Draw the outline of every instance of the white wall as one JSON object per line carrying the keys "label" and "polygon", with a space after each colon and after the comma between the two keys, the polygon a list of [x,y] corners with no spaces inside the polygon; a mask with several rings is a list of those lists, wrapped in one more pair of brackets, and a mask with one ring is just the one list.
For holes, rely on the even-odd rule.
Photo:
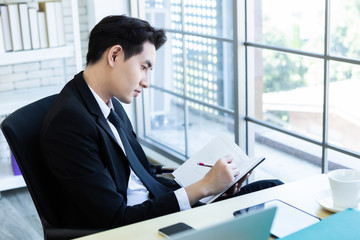
{"label": "white wall", "polygon": [[[0,66],[0,94],[3,92],[13,91],[36,88],[46,86],[64,84],[68,76],[74,74],[76,68],[74,58],[70,58],[65,61],[61,59],[32,62],[31,63],[6,65]],[[63,0],[64,21],[65,27],[66,44],[72,44],[73,40],[72,33],[73,30],[71,16],[71,0]],[[0,1],[0,3],[7,3],[14,2],[16,1]],[[29,3],[37,1],[25,1]]]}
{"label": "white wall", "polygon": [[110,15],[120,15],[124,14],[129,15],[129,2],[124,0],[87,0],[88,15],[89,19],[88,24],[90,30],[104,17]]}
{"label": "white wall", "polygon": [[[66,59],[58,59],[25,63],[5,65],[0,66],[0,97],[6,95],[14,93],[18,91],[36,91],[40,88],[49,86],[58,85],[63,86],[67,82],[72,79],[77,72],[76,68],[75,57],[71,57]],[[94,24],[101,20],[103,16],[114,14],[124,14],[129,15],[129,6],[128,1],[122,0],[78,0],[78,12],[81,43],[82,61],[84,68],[88,44],[89,31],[89,26]],[[64,17],[66,44],[73,44],[73,30],[72,17],[71,0],[62,0]],[[5,139],[0,131],[0,163],[3,161],[9,161],[9,151]],[[26,2],[36,4],[37,0],[0,0],[1,3]],[[132,105],[126,105],[125,107],[132,121],[133,111]],[[6,115],[0,115],[0,123],[5,116]]]}

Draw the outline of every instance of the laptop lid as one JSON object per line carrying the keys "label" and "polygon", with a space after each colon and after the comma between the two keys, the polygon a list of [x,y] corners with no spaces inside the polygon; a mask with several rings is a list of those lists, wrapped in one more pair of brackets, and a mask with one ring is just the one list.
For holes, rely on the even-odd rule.
{"label": "laptop lid", "polygon": [[191,230],[187,231],[174,235],[175,236],[170,238],[173,240],[217,240],[221,239],[226,240],[268,240],[270,235],[270,231],[275,214],[276,210],[276,206],[262,210],[257,211],[244,215],[235,217],[235,218],[217,225],[208,227],[200,230]]}

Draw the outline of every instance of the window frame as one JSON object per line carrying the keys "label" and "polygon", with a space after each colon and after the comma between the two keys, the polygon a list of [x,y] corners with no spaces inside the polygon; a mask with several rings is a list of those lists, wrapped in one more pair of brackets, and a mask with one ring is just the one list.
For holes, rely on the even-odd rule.
{"label": "window frame", "polygon": [[[164,29],[170,33],[178,33],[182,35],[183,47],[183,76],[186,76],[185,36],[190,35],[214,39],[233,43],[234,51],[234,110],[228,109],[190,98],[186,96],[177,95],[184,99],[185,145],[185,153],[184,155],[168,147],[164,144],[155,140],[145,136],[145,117],[144,98],[136,99],[134,106],[135,108],[135,127],[141,144],[180,164],[189,157],[188,150],[188,126],[189,118],[187,103],[189,100],[194,101],[234,116],[234,129],[235,141],[247,154],[252,155],[254,150],[255,138],[255,133],[253,127],[249,124],[258,125],[282,133],[321,147],[322,151],[321,160],[321,173],[328,173],[328,155],[327,153],[329,149],[356,158],[360,158],[360,153],[332,144],[328,142],[328,134],[329,128],[328,124],[329,114],[329,67],[330,61],[336,61],[340,62],[360,65],[360,60],[343,57],[334,56],[330,54],[329,50],[330,28],[329,24],[330,16],[330,0],[325,1],[324,53],[321,54],[274,46],[248,41],[247,36],[252,29],[251,23],[247,21],[247,10],[254,7],[254,1],[242,0],[233,0],[233,39],[191,33],[184,31],[184,1],[181,1],[182,5],[182,30]],[[321,59],[324,61],[323,111],[322,134],[322,140],[314,139],[293,131],[287,130],[250,116],[250,112],[254,110],[255,105],[254,100],[254,81],[248,81],[253,78],[254,67],[250,64],[253,57],[249,48],[258,49],[263,49],[285,53],[290,53],[295,55]],[[138,16],[144,18],[144,0],[131,0],[131,9],[138,9]],[[156,86],[151,86],[157,89],[166,92],[166,89],[162,89]],[[184,92],[186,92],[186,82],[184,80]],[[171,95],[175,95],[172,91]]]}

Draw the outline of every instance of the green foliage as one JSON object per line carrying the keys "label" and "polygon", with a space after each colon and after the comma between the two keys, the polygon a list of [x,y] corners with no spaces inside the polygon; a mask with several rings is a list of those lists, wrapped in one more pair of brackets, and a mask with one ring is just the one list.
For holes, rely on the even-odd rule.
{"label": "green foliage", "polygon": [[304,76],[307,71],[307,67],[302,64],[301,58],[292,58],[291,55],[276,52],[270,57],[266,57],[264,60],[264,92],[273,92],[277,91],[290,90],[296,88],[305,86],[306,82]]}
{"label": "green foliage", "polygon": [[[263,75],[264,85],[264,92],[270,92],[288,90],[300,87],[306,86],[306,82],[304,77],[308,69],[303,63],[303,58],[291,55],[278,52],[274,52],[269,54],[263,53],[263,59],[264,63],[263,67],[264,77]],[[270,32],[265,34],[272,37],[267,37],[267,39],[271,39],[271,44],[277,46],[286,46],[286,38],[283,33],[279,31],[274,27]],[[299,35],[299,30],[296,26],[293,29],[292,45],[300,46]]]}
{"label": "green foliage", "polygon": [[[293,54],[283,53],[263,50],[263,76],[264,92],[269,92],[284,91],[307,86],[316,82],[320,83],[324,80],[317,80],[315,76],[311,76],[314,71],[308,71],[311,66],[306,57],[299,57]],[[360,0],[348,0],[344,1],[335,1],[331,2],[332,10],[330,14],[330,42],[329,51],[331,55],[359,59],[360,57],[360,32],[358,28],[360,12]],[[321,46],[324,38],[314,38],[310,41],[301,38],[301,33],[300,25],[295,24],[290,27],[291,31],[282,31],[274,26],[271,28],[265,28],[267,31],[263,33],[265,44],[282,47],[288,47],[301,50],[307,48],[307,46]],[[332,61],[330,67],[330,82],[339,81],[353,78],[357,73],[352,65]],[[301,19],[303,16],[299,13],[294,13],[295,17]],[[264,21],[271,21],[270,16],[264,16]]]}

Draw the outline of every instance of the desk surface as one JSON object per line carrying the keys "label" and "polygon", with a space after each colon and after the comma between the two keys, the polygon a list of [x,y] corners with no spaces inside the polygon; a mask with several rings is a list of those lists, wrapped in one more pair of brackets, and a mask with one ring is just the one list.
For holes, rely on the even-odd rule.
{"label": "desk surface", "polygon": [[154,239],[162,239],[163,237],[158,234],[158,229],[178,222],[184,222],[197,229],[207,227],[233,218],[233,211],[244,208],[273,199],[279,199],[321,218],[328,217],[331,213],[321,208],[316,201],[319,197],[324,195],[324,193],[329,192],[329,185],[327,175],[323,174],[303,180],[286,184],[272,188],[248,194],[234,198],[191,209],[186,211],[171,214],[145,221],[110,230],[80,238],[82,240],[92,240],[129,239],[133,240]]}

